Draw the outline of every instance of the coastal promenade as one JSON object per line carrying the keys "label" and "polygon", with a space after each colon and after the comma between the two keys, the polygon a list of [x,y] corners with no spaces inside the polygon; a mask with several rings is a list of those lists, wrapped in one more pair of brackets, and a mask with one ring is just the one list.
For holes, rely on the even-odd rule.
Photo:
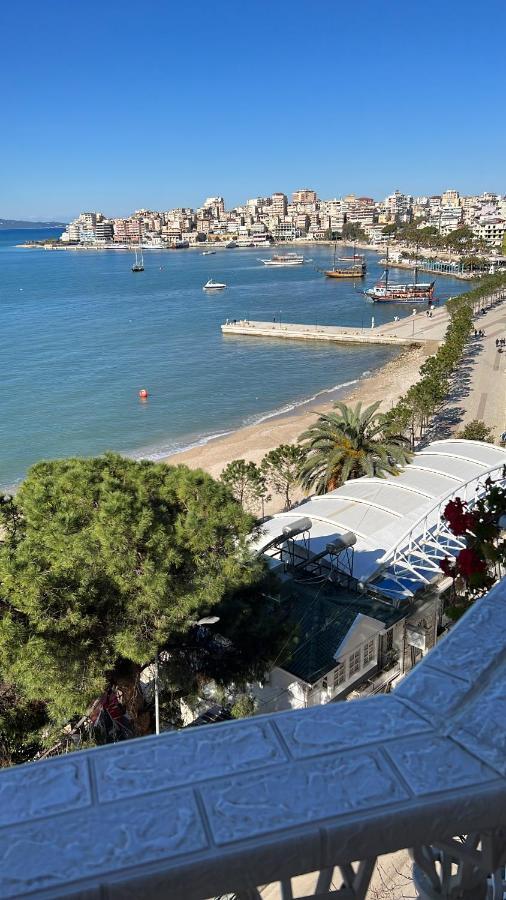
{"label": "coastal promenade", "polygon": [[503,302],[481,314],[475,320],[476,329],[484,331],[484,336],[472,336],[466,353],[459,368],[453,389],[442,412],[435,419],[434,428],[429,431],[427,439],[434,439],[435,433],[439,437],[450,436],[458,425],[458,429],[476,419],[483,421],[491,428],[497,441],[506,428],[506,349],[500,353],[495,343],[497,339],[506,338],[506,305],[503,297]]}
{"label": "coastal promenade", "polygon": [[240,335],[281,339],[324,341],[337,343],[370,344],[408,346],[414,343],[430,343],[437,344],[442,341],[448,322],[448,316],[445,306],[434,310],[432,318],[427,317],[425,309],[418,309],[413,305],[414,314],[404,318],[377,326],[374,323],[374,308],[371,313],[371,323],[370,327],[336,326],[280,322],[265,322],[246,320],[228,321],[221,326],[222,334],[227,335]]}

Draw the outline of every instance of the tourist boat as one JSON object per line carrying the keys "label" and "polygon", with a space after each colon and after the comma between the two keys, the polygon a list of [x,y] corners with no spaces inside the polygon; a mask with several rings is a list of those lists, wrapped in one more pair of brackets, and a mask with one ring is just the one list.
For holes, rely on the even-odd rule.
{"label": "tourist boat", "polygon": [[407,302],[411,303],[428,302],[432,302],[434,298],[434,291],[435,281],[427,282],[418,282],[418,277],[417,257],[415,258],[414,275],[414,282],[410,283],[393,283],[389,282],[389,255],[387,246],[386,266],[382,276],[375,286],[365,291],[365,295],[372,299],[375,302]]}
{"label": "tourist boat", "polygon": [[323,270],[323,274],[329,278],[361,278],[365,276],[366,272],[366,264],[363,256],[359,256],[354,252],[352,257],[344,257],[343,260],[351,261],[352,265],[344,267],[336,266],[337,240],[334,247],[334,256],[332,269],[327,270]]}
{"label": "tourist boat", "polygon": [[283,266],[296,266],[304,264],[304,256],[294,253],[289,253],[285,254],[276,254],[269,258],[260,258],[259,260],[266,266],[282,267]]}
{"label": "tourist boat", "polygon": [[132,272],[143,272],[144,270],[143,256],[142,247],[139,240],[139,250],[135,247],[135,261],[131,268]]}
{"label": "tourist boat", "polygon": [[202,254],[203,256],[214,255],[216,254],[216,251],[212,250],[205,250],[207,251],[203,251]]}
{"label": "tourist boat", "polygon": [[213,279],[209,279],[203,287],[203,290],[208,291],[216,291],[225,289],[228,286],[224,283],[214,282]]}

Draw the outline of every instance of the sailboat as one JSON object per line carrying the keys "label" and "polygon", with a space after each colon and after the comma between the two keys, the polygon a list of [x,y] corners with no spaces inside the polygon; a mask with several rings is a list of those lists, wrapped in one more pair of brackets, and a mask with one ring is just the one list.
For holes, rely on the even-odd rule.
{"label": "sailboat", "polygon": [[[351,259],[353,263],[351,266],[341,267],[336,266],[337,240],[334,245],[333,265],[332,269],[327,270],[323,270],[323,274],[327,277],[332,278],[361,278],[365,276],[366,272],[366,265],[363,256],[357,256],[354,248],[354,253]],[[351,258],[345,257],[343,258],[347,260]]]}
{"label": "sailboat", "polygon": [[418,282],[418,244],[417,242],[414,270],[414,282],[410,283],[389,283],[389,249],[387,244],[385,267],[383,275],[373,288],[368,289],[365,293],[368,296],[375,302],[432,302],[434,297],[434,291],[435,281],[429,282]]}
{"label": "sailboat", "polygon": [[135,261],[131,268],[132,272],[144,272],[144,266],[142,248],[140,234],[139,236],[139,247],[135,249]]}
{"label": "sailboat", "polygon": [[356,262],[357,260],[364,261],[364,254],[356,254],[356,246],[357,245],[353,244],[353,256],[348,256],[338,257],[339,261],[351,261]]}

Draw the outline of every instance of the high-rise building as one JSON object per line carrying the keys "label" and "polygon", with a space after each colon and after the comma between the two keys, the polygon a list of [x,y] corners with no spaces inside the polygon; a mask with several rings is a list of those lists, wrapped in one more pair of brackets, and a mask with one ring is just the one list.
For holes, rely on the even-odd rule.
{"label": "high-rise building", "polygon": [[287,197],[284,193],[280,192],[272,193],[271,200],[271,206],[270,211],[271,215],[276,216],[285,216],[287,211]]}
{"label": "high-rise building", "polygon": [[305,188],[293,192],[292,196],[292,200],[293,204],[311,204],[316,203],[317,197],[316,192],[310,189]]}
{"label": "high-rise building", "polygon": [[459,192],[456,190],[450,189],[443,192],[441,198],[441,202],[443,206],[447,206],[454,207],[459,205]]}

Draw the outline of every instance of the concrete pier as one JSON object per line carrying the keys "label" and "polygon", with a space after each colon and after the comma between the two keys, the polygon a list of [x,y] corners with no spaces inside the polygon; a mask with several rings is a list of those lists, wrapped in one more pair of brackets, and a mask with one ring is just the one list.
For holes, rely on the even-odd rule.
{"label": "concrete pier", "polygon": [[227,335],[313,341],[324,341],[337,343],[368,344],[399,346],[408,346],[421,343],[433,343],[437,345],[443,338],[448,321],[447,311],[443,308],[435,310],[432,318],[428,318],[424,308],[416,310],[411,316],[375,327],[331,326],[312,324],[303,324],[283,322],[266,322],[246,320],[225,323],[221,326],[222,334]]}

